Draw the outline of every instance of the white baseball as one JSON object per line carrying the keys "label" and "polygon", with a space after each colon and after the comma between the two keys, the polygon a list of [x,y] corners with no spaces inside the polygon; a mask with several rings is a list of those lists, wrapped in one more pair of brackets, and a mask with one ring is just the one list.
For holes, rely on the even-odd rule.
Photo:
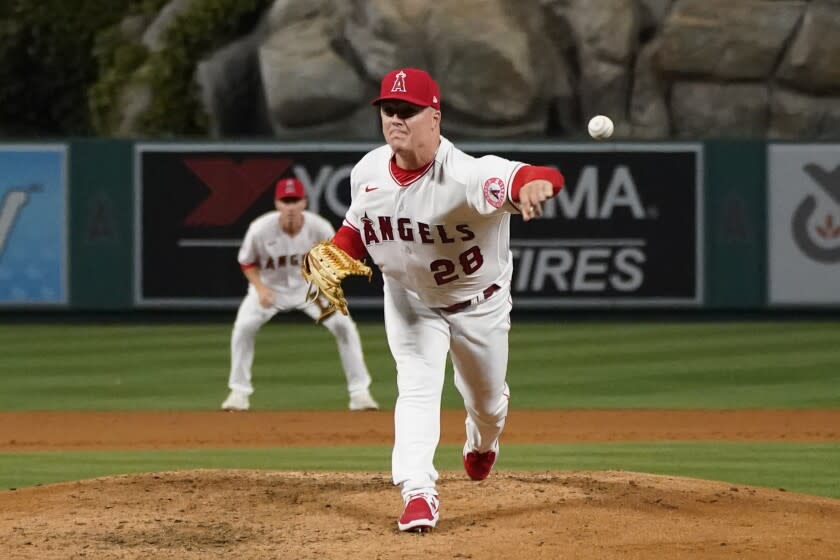
{"label": "white baseball", "polygon": [[588,122],[588,131],[591,137],[598,140],[607,139],[613,134],[614,129],[614,125],[612,121],[609,117],[602,115],[596,115]]}

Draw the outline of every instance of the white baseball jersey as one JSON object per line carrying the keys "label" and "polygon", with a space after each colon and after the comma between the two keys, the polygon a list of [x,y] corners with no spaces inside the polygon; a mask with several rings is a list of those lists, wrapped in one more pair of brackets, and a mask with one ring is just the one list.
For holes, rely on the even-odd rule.
{"label": "white baseball jersey", "polygon": [[332,238],[335,232],[333,226],[323,217],[307,211],[303,211],[303,225],[300,232],[292,237],[281,229],[279,221],[280,213],[276,211],[271,211],[254,220],[249,226],[238,255],[238,260],[241,265],[258,265],[262,282],[275,291],[275,303],[277,307],[286,308],[299,306],[305,299],[307,284],[301,273],[301,264],[303,256],[311,247],[321,241]]}
{"label": "white baseball jersey", "polygon": [[512,257],[509,246],[510,212],[520,213],[518,207],[510,198],[510,186],[516,171],[525,164],[495,156],[473,157],[462,152],[441,136],[441,144],[428,170],[408,185],[402,186],[392,174],[389,163],[393,153],[388,144],[373,150],[361,159],[351,172],[352,203],[345,217],[345,224],[358,230],[370,256],[386,278],[395,280],[414,293],[429,307],[444,307],[472,299],[494,283],[501,285],[509,283],[512,273]]}

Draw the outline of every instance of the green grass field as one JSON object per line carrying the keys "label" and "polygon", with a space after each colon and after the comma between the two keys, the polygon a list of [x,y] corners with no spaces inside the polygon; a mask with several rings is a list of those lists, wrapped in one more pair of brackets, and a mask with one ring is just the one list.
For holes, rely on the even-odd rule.
{"label": "green grass field", "polygon": [[[630,471],[683,476],[776,488],[840,498],[840,483],[836,480],[840,460],[840,444],[739,443],[719,442],[636,442],[603,444],[505,445],[499,470],[526,471],[590,470],[618,469]],[[118,474],[201,468],[294,470],[366,471],[390,472],[390,448],[382,446],[343,446],[327,448],[223,449],[193,449],[160,451],[0,453],[0,489]],[[439,470],[463,472],[460,462],[461,446],[441,445],[437,451],[436,466]]]}
{"label": "green grass field", "polygon": [[[508,375],[516,408],[840,408],[840,322],[784,322],[622,323],[514,323]],[[215,410],[226,394],[230,324],[130,325],[0,325],[4,390],[0,395],[0,410]],[[505,446],[503,468],[515,470],[617,469],[690,476],[789,489],[840,498],[840,443],[801,443],[644,442],[638,443]],[[162,451],[0,453],[0,489],[110,474],[191,468],[228,468],[389,470],[389,449],[380,447]],[[254,409],[344,409],[346,398],[338,356],[330,333],[308,323],[268,324],[258,336],[254,378],[257,391],[251,402]],[[381,324],[361,324],[367,362],[374,378],[373,393],[387,409],[392,407],[395,396],[394,368]],[[437,466],[443,470],[458,468],[458,449],[441,446]],[[445,408],[463,407],[449,376],[444,394]]]}
{"label": "green grass field", "polygon": [[[512,330],[508,378],[516,407],[530,408],[840,408],[840,322],[759,322],[751,323],[519,323]],[[215,409],[227,393],[230,324],[182,325],[40,325],[0,326],[4,390],[0,395],[0,410],[42,410]],[[347,403],[337,351],[330,333],[310,324],[268,324],[258,335],[254,371],[256,392],[251,405],[256,409],[341,409]],[[395,371],[382,324],[361,324],[360,329],[368,366],[374,378],[373,393],[385,403],[394,403]],[[449,376],[443,406],[454,409],[462,406]]]}

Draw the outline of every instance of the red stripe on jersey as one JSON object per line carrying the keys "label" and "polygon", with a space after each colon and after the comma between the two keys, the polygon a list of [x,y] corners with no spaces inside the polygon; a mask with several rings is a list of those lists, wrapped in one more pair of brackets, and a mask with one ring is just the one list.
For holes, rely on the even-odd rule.
{"label": "red stripe on jersey", "polygon": [[406,170],[399,167],[396,162],[393,156],[389,161],[389,169],[392,177],[399,185],[404,187],[409,185],[417,180],[429,170],[434,162],[434,159],[424,166],[414,170]]}
{"label": "red stripe on jersey", "polygon": [[342,249],[355,259],[361,260],[366,254],[366,248],[362,240],[360,232],[354,228],[350,227],[346,225],[342,225],[336,233],[332,240],[335,245]]}
{"label": "red stripe on jersey", "polygon": [[556,169],[551,167],[524,165],[515,174],[511,188],[511,199],[515,202],[519,202],[519,192],[524,185],[531,181],[541,179],[551,182],[554,190],[553,195],[555,195],[564,187],[564,176]]}
{"label": "red stripe on jersey", "polygon": [[259,264],[257,263],[240,263],[240,266],[242,270],[244,270],[252,268],[259,268]]}

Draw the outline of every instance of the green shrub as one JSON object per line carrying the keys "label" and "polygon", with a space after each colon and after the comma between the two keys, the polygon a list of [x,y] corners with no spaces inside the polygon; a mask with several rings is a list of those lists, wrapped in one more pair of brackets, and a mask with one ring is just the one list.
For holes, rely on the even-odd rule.
{"label": "green shrub", "polygon": [[97,65],[91,54],[95,33],[120,19],[128,7],[140,0],[85,0],[81,2],[62,0],[5,0],[0,14],[0,128],[6,135],[27,136],[85,135],[92,131],[86,98],[89,85],[97,79]]}
{"label": "green shrub", "polygon": [[101,32],[97,37],[94,52],[99,68],[98,81],[89,88],[88,100],[93,127],[98,133],[106,133],[118,128],[120,116],[119,97],[125,85],[131,81],[132,76],[148,57],[148,50],[139,42],[125,42],[119,24]]}
{"label": "green shrub", "polygon": [[40,0],[5,0],[0,3],[0,133],[10,136],[62,136],[112,133],[119,122],[119,99],[126,85],[133,79],[145,80],[155,93],[153,105],[141,118],[140,127],[145,134],[196,134],[206,131],[206,117],[201,110],[193,80],[194,67],[202,56],[247,32],[273,0],[205,0],[195,3],[175,23],[165,36],[166,50],[152,55],[135,39],[124,37],[119,25],[127,15],[156,15],[169,0]]}
{"label": "green shrub", "polygon": [[[178,17],[162,38],[165,48],[159,52],[151,53],[126,44],[109,48],[100,48],[100,80],[91,90],[90,103],[97,129],[102,134],[113,134],[119,118],[119,96],[130,81],[144,81],[154,94],[151,105],[145,113],[138,118],[139,133],[150,136],[184,136],[205,134],[207,130],[207,117],[200,106],[197,88],[193,79],[195,67],[201,58],[252,29],[273,0],[205,0],[193,4]],[[99,45],[106,45],[117,36],[104,34]]]}

